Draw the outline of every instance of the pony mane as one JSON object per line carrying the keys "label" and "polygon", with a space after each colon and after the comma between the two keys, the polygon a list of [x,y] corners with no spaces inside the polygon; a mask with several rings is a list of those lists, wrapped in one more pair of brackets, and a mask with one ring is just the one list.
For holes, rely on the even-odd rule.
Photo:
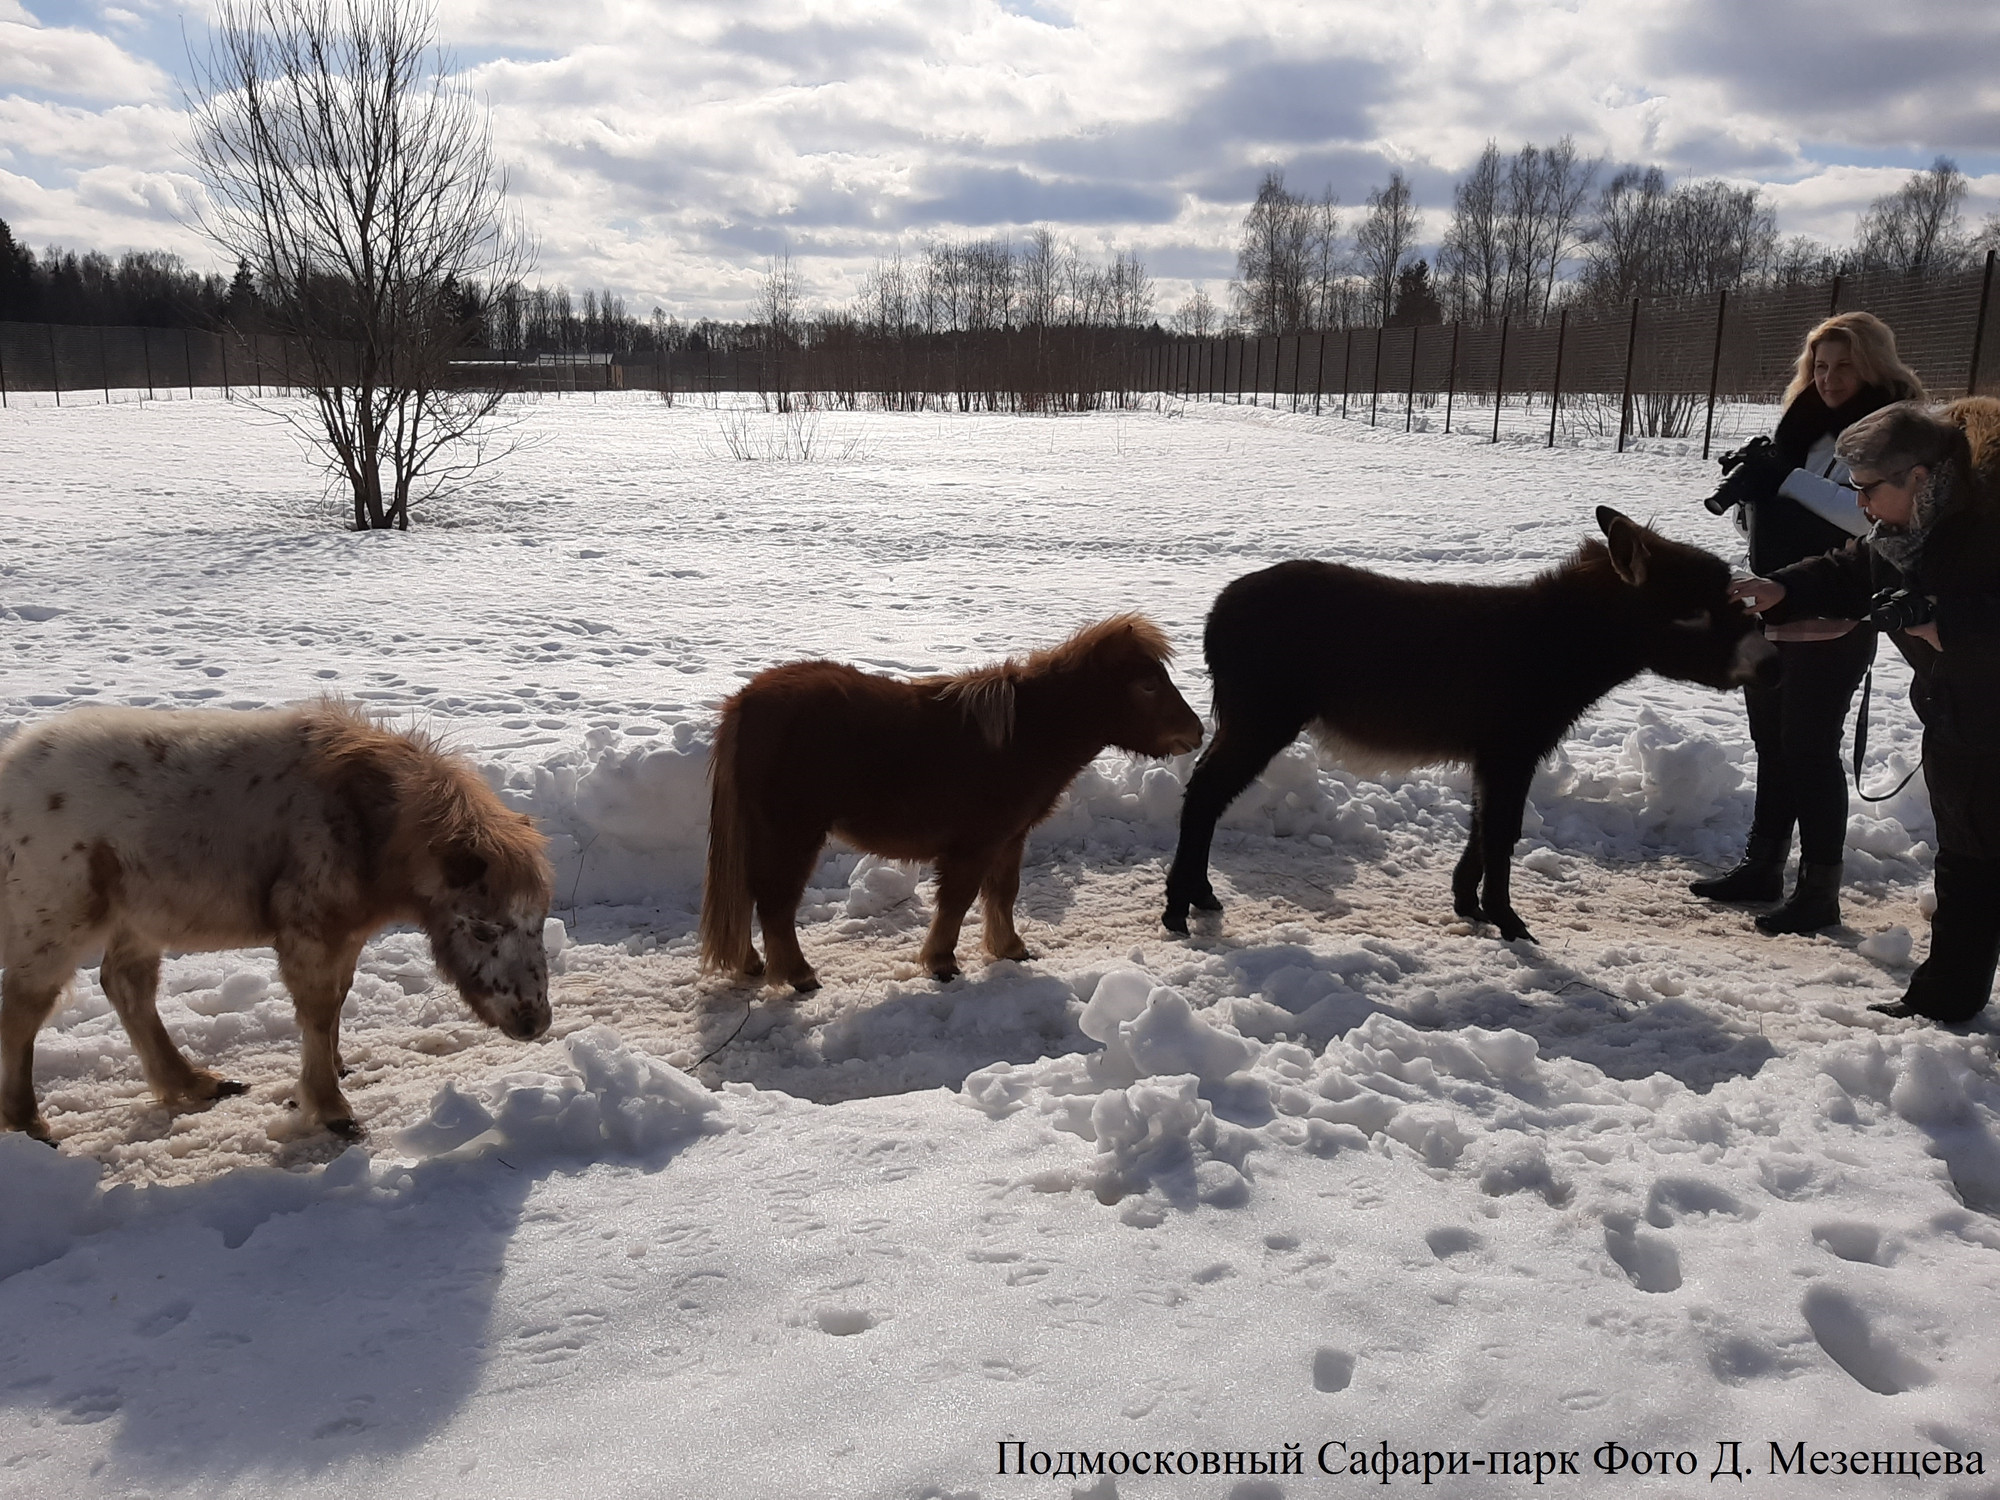
{"label": "pony mane", "polygon": [[936,680],[940,700],[955,700],[989,745],[998,748],[1011,739],[1015,725],[1017,688],[1022,681],[1081,669],[1106,657],[1135,652],[1151,660],[1163,663],[1175,654],[1164,632],[1146,616],[1129,611],[1086,626],[1057,645]]}
{"label": "pony mane", "polygon": [[304,711],[314,749],[331,765],[385,778],[393,791],[397,818],[414,836],[413,843],[432,851],[462,852],[484,861],[490,886],[499,893],[531,896],[545,903],[552,898],[552,873],[545,854],[545,841],[530,819],[509,809],[465,758],[445,750],[435,736],[423,730],[400,731],[383,728],[348,701],[327,697]]}
{"label": "pony mane", "polygon": [[2000,401],[1992,397],[1974,396],[1952,401],[1939,414],[1962,429],[1967,439],[1974,473],[1985,492],[1983,498],[1986,508],[2000,507]]}

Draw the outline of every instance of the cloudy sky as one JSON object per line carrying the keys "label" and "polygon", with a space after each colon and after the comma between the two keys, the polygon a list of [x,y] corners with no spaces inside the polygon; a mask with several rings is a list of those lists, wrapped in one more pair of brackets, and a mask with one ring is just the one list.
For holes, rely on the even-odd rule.
{"label": "cloudy sky", "polygon": [[[2000,207],[2000,4],[1983,0],[1310,0],[1128,0],[443,0],[439,31],[474,90],[491,103],[496,140],[550,280],[613,289],[636,311],[742,317],[769,256],[789,251],[814,303],[844,302],[877,257],[940,234],[1007,232],[1045,223],[1092,255],[1136,248],[1170,308],[1197,281],[1219,294],[1232,269],[1237,225],[1264,169],[1279,166],[1297,190],[1329,185],[1350,205],[1399,165],[1411,177],[1435,235],[1454,180],[1492,137],[1505,149],[1570,133],[1588,154],[1763,185],[1784,230],[1846,240],[1858,209],[1942,151],[1974,176],[1971,221]],[[187,49],[205,48],[209,13],[202,0],[0,0],[0,216],[31,246],[174,249],[202,268],[219,262],[184,221],[198,191],[182,154]]]}

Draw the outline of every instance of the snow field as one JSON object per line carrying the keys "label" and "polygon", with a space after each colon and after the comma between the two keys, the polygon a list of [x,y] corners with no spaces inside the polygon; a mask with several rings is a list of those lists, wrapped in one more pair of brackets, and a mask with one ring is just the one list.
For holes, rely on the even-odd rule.
{"label": "snow field", "polygon": [[[1568,551],[1601,501],[1725,551],[1732,534],[1695,504],[1714,471],[1684,453],[1541,450],[1227,407],[1047,420],[827,415],[838,462],[742,465],[721,456],[713,412],[627,400],[524,407],[522,453],[448,525],[396,539],[324,534],[292,518],[314,500],[281,429],[220,403],[26,412],[0,424],[0,717],[21,721],[89,701],[265,705],[332,687],[448,734],[551,833],[559,871],[551,1037],[523,1047],[482,1028],[434,976],[420,935],[384,933],[365,952],[342,1038],[365,1147],[296,1135],[287,1118],[297,1034],[266,951],[169,959],[161,1012],[176,1040],[253,1091],[187,1116],[154,1107],[91,972],[38,1041],[38,1078],[61,1151],[0,1137],[0,1482],[37,1495],[413,1493],[1068,1494],[1052,1482],[996,1478],[994,1446],[1277,1448],[1288,1442],[1494,1449],[1762,1445],[1995,1448],[1991,1320],[2000,1288],[2000,1106],[1990,1025],[1961,1036],[1869,1015],[1921,955],[1931,832],[1921,782],[1850,822],[1848,928],[1820,940],[1766,940],[1681,885],[1739,848],[1749,804],[1739,701],[1642,678],[1595,711],[1535,785],[1516,896],[1542,947],[1500,945],[1451,917],[1446,875],[1466,831],[1462,772],[1370,782],[1293,746],[1231,811],[1216,842],[1224,918],[1180,943],[1156,927],[1185,765],[1099,761],[1032,841],[1020,908],[1034,961],[987,964],[967,931],[968,977],[938,987],[913,962],[928,915],[920,873],[831,848],[809,890],[801,935],[826,988],[801,1002],[700,978],[693,956],[712,705],[763,664],[821,652],[896,671],[946,670],[1054,639],[1088,618],[1141,606],[1181,645],[1180,684],[1200,707],[1199,620],[1222,581],[1290,554],[1332,555],[1422,576],[1522,576]],[[1903,674],[1883,653],[1870,782],[1890,785],[1916,754]],[[1232,1492],[1124,1479],[1125,1495]],[[1313,1494],[1340,1483],[1315,1474],[1260,1493]]]}

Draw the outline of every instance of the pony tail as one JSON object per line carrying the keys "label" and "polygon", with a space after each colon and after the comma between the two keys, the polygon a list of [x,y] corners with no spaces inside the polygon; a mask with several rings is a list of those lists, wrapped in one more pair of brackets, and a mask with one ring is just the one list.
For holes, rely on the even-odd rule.
{"label": "pony tail", "polygon": [[726,704],[712,744],[710,767],[712,790],[706,871],[700,917],[701,965],[704,970],[737,970],[750,948],[752,900],[746,870],[743,812],[737,778],[738,703]]}

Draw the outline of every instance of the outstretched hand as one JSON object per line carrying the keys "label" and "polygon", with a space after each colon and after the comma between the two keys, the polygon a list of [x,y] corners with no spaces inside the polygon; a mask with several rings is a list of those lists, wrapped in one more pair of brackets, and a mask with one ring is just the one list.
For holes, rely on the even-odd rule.
{"label": "outstretched hand", "polygon": [[1766,578],[1753,577],[1734,581],[1729,588],[1729,598],[1741,601],[1750,612],[1761,614],[1775,607],[1785,598],[1787,591],[1784,585]]}

